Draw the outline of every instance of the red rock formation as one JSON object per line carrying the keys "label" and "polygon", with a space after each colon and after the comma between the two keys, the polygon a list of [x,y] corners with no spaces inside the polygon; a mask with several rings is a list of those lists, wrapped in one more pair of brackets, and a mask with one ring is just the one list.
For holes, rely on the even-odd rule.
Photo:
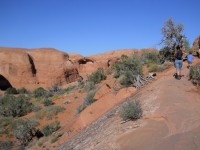
{"label": "red rock formation", "polygon": [[198,43],[200,36],[200,35],[198,36],[197,36],[193,43],[193,47],[198,47]]}
{"label": "red rock formation", "polygon": [[[0,48],[0,89],[4,89],[11,86],[18,88],[24,87],[29,89],[33,89],[39,87],[49,87],[56,83],[60,85],[64,85],[76,81],[79,75],[83,77],[84,79],[98,68],[100,67],[106,70],[114,63],[118,61],[123,54],[129,56],[134,53],[142,53],[140,52],[144,50],[139,51],[135,49],[127,49],[112,51],[101,54],[88,56],[89,57],[84,57],[76,53],[69,54],[50,48],[27,49],[13,48]],[[149,49],[144,49],[145,50]]]}
{"label": "red rock formation", "polygon": [[34,77],[32,69],[32,66],[30,62],[29,56],[26,52],[26,49],[14,48],[0,48],[0,63],[1,87],[2,85],[1,89],[5,89],[3,88],[9,86],[10,83],[13,87],[19,88],[31,84],[31,85],[36,83],[36,79]]}
{"label": "red rock formation", "polygon": [[9,84],[14,87],[19,88],[24,87],[29,89],[33,89],[39,87],[48,87],[56,83],[63,85],[75,81],[79,75],[76,67],[72,63],[69,59],[68,54],[54,49],[45,48],[41,49],[31,49],[31,50],[15,48],[0,48],[0,85],[0,89],[6,89]]}
{"label": "red rock formation", "polygon": [[47,48],[42,48],[38,49],[32,49],[28,51],[27,51],[32,57],[35,65],[36,71],[36,76],[38,81],[41,86],[50,86],[56,83],[57,83],[60,85],[64,85],[68,83],[70,83],[76,80],[79,75],[78,76],[78,71],[71,61],[69,61],[69,56],[67,53],[61,52],[55,49]]}

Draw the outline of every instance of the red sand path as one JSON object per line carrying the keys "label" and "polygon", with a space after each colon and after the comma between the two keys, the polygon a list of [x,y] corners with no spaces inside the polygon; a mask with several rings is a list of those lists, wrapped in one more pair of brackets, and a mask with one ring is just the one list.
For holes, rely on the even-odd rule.
{"label": "red sand path", "polygon": [[166,73],[163,77],[155,82],[151,85],[158,89],[157,96],[155,100],[159,107],[153,114],[144,117],[146,121],[145,125],[137,129],[124,134],[117,138],[116,143],[118,145],[118,149],[123,150],[178,150],[200,150],[200,91],[195,87],[192,84],[188,79],[187,75],[189,72],[186,67],[187,63],[184,63],[183,70],[183,75],[186,75],[180,80],[176,80],[172,75],[174,71],[172,69]]}

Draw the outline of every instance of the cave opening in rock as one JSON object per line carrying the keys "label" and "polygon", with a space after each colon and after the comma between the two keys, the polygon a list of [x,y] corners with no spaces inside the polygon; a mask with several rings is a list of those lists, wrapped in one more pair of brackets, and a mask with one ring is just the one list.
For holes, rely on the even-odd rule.
{"label": "cave opening in rock", "polygon": [[9,88],[13,86],[10,84],[10,83],[4,76],[0,75],[0,90],[4,91]]}
{"label": "cave opening in rock", "polygon": [[89,62],[94,63],[94,61],[90,59],[86,58],[82,58],[84,59],[81,59],[77,62],[80,64],[87,64]]}

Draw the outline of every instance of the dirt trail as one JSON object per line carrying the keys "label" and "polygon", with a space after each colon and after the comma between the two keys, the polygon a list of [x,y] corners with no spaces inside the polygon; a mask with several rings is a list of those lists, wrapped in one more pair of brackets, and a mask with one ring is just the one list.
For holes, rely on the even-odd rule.
{"label": "dirt trail", "polygon": [[57,149],[68,150],[72,149],[75,150],[142,150],[160,150],[158,149],[167,150],[200,150],[200,91],[189,81],[187,76],[189,71],[186,67],[187,63],[184,63],[183,72],[184,77],[180,80],[176,80],[173,76],[175,69],[173,68],[159,75],[157,80],[137,92],[135,96],[141,100],[144,111],[143,119],[133,122],[131,121],[121,124],[121,119],[119,116],[120,105],[116,106],[104,115],[91,124],[84,130],[79,133],[57,148]]}
{"label": "dirt trail", "polygon": [[119,149],[124,150],[131,150],[135,149],[140,150],[156,150],[158,149],[167,150],[171,149],[176,150],[200,150],[200,94],[197,90],[188,79],[187,75],[189,71],[186,67],[186,64],[184,64],[183,71],[184,78],[183,76],[181,80],[176,80],[171,75],[173,71],[172,70],[166,73],[166,75],[159,80],[154,83],[154,85],[159,91],[156,99],[154,100],[159,104],[159,108],[151,115],[145,117],[146,121],[145,125],[137,130],[128,132],[117,139],[117,144],[119,145]]}

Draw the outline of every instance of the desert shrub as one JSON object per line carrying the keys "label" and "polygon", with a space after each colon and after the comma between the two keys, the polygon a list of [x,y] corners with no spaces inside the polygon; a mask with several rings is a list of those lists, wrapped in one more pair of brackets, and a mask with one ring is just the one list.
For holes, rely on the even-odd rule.
{"label": "desert shrub", "polygon": [[68,93],[73,90],[78,86],[75,85],[71,85],[69,86],[65,89],[63,89],[63,93]]}
{"label": "desert shrub", "polygon": [[45,98],[49,98],[55,96],[53,95],[57,94],[51,91],[46,91],[46,93],[44,95]]}
{"label": "desert shrub", "polygon": [[94,82],[88,81],[85,83],[84,90],[84,91],[88,92],[95,89],[96,87]]}
{"label": "desert shrub", "polygon": [[134,86],[136,79],[138,75],[142,76],[143,75],[142,68],[143,65],[141,60],[137,55],[133,54],[133,55],[127,58],[128,57],[121,58],[121,61],[117,63],[112,66],[113,70],[115,71],[113,76],[120,79],[120,83],[123,85],[128,86],[132,85]]}
{"label": "desert shrub", "polygon": [[64,133],[59,133],[55,135],[56,136],[51,139],[51,143],[55,143],[63,134]]}
{"label": "desert shrub", "polygon": [[13,118],[11,117],[4,117],[0,118],[0,134],[9,134],[9,133],[12,129]]}
{"label": "desert shrub", "polygon": [[171,68],[169,67],[173,66],[173,63],[169,62],[170,61],[166,61],[162,64],[158,65],[157,70],[159,72],[161,72],[165,70]]}
{"label": "desert shrub", "polygon": [[98,68],[98,69],[89,76],[88,75],[88,80],[89,82],[93,82],[95,84],[102,82],[101,81],[106,79],[106,76],[104,71],[103,68]]}
{"label": "desert shrub", "polygon": [[21,145],[17,147],[16,150],[25,150],[25,145]]}
{"label": "desert shrub", "polygon": [[147,64],[153,64],[151,63],[155,64],[159,63],[159,53],[155,52],[147,51],[143,51],[141,58],[144,63]]}
{"label": "desert shrub", "polygon": [[156,72],[158,68],[158,65],[154,63],[150,64],[149,63],[148,68],[149,72]]}
{"label": "desert shrub", "polygon": [[49,90],[50,91],[54,92],[55,93],[61,91],[63,89],[59,86],[60,85],[56,83],[54,84],[53,84]]}
{"label": "desert shrub", "polygon": [[39,123],[31,119],[25,119],[23,120],[17,120],[15,124],[13,126],[13,131],[16,138],[17,139],[19,140],[22,145],[27,145],[32,139],[35,136],[36,128],[35,128],[38,124]]}
{"label": "desert shrub", "polygon": [[36,89],[33,91],[33,93],[35,98],[45,97],[47,92],[44,88],[40,87]]}
{"label": "desert shrub", "polygon": [[136,120],[142,117],[142,113],[143,113],[141,106],[141,104],[139,100],[135,100],[133,101],[129,100],[123,105],[122,105],[120,113],[121,118],[125,121],[128,120]]}
{"label": "desert shrub", "polygon": [[32,106],[32,111],[35,112],[39,112],[37,111],[41,110],[41,106],[37,104],[36,104]]}
{"label": "desert shrub", "polygon": [[85,83],[86,82],[84,82],[82,77],[78,77],[77,82],[78,82],[78,86],[81,88],[83,88]]}
{"label": "desert shrub", "polygon": [[20,94],[29,94],[29,91],[28,90],[24,88],[21,88],[16,91]]}
{"label": "desert shrub", "polygon": [[37,143],[37,144],[40,148],[44,143],[45,142],[42,138],[42,140],[39,140]]}
{"label": "desert shrub", "polygon": [[80,113],[82,111],[88,106],[95,102],[94,96],[95,96],[96,91],[95,90],[88,93],[88,94],[84,99],[83,103],[77,107],[77,113]]}
{"label": "desert shrub", "polygon": [[190,69],[189,74],[189,78],[192,82],[194,84],[198,86],[200,85],[200,63],[198,63],[194,66],[191,66]]}
{"label": "desert shrub", "polygon": [[52,100],[48,98],[45,98],[43,102],[44,106],[49,106],[54,104]]}
{"label": "desert shrub", "polygon": [[4,97],[0,99],[0,115],[7,117],[11,116],[14,117],[19,117],[25,115],[30,112],[32,111],[32,106],[33,106],[28,97],[24,96],[25,95],[20,95],[17,97],[16,97],[12,95],[8,95],[4,96]]}
{"label": "desert shrub", "polygon": [[12,148],[13,143],[11,141],[7,140],[2,140],[4,141],[0,141],[0,149],[3,150],[11,150]]}
{"label": "desert shrub", "polygon": [[66,109],[64,107],[58,106],[49,106],[45,107],[44,109],[42,109],[35,114],[35,118],[38,119],[44,119],[45,118],[50,119],[54,118],[52,117],[55,116],[59,113],[64,111]]}
{"label": "desert shrub", "polygon": [[56,131],[60,128],[60,124],[57,120],[56,122],[54,122],[43,127],[42,130],[41,130],[44,135],[47,136],[51,135],[51,134]]}
{"label": "desert shrub", "polygon": [[163,65],[158,65],[157,70],[159,72],[163,72],[164,70],[164,69]]}
{"label": "desert shrub", "polygon": [[7,89],[6,88],[5,94],[18,94],[17,90],[15,89],[17,88],[11,87]]}

